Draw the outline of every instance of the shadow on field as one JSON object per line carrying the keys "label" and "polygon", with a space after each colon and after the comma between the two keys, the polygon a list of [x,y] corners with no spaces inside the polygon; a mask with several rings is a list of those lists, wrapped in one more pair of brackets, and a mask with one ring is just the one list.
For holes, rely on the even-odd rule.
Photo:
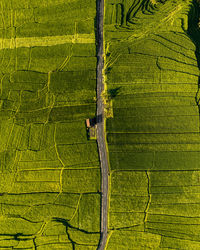
{"label": "shadow on field", "polygon": [[118,95],[121,88],[122,87],[117,87],[119,88],[108,89],[108,94],[109,98],[113,99],[114,98]]}
{"label": "shadow on field", "polygon": [[193,0],[192,3],[191,8],[188,15],[188,32],[187,30],[188,35],[195,45],[196,47],[196,56],[199,69],[200,69],[200,0]]}
{"label": "shadow on field", "polygon": [[[193,42],[195,44],[196,48],[195,55],[196,53],[197,62],[199,70],[200,70],[200,0],[193,0],[192,3],[188,16],[188,28],[187,33],[190,38]],[[198,86],[198,90],[196,94],[195,100],[199,110],[199,115],[200,113],[200,75],[199,77]]]}
{"label": "shadow on field", "polygon": [[66,233],[69,240],[72,244],[72,246],[73,250],[75,250],[75,247],[76,243],[71,237],[69,232],[68,231],[69,228],[75,230],[82,232],[86,234],[99,234],[99,232],[89,232],[85,230],[81,229],[80,229],[69,224],[68,220],[67,220],[63,218],[54,217],[53,220],[54,221],[55,221],[62,224],[66,227]]}

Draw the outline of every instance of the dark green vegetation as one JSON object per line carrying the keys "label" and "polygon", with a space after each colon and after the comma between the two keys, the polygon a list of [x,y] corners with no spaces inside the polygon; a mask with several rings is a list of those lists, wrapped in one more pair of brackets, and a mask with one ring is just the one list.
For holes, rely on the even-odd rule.
{"label": "dark green vegetation", "polygon": [[108,90],[112,94],[114,119],[107,119],[107,136],[111,170],[111,181],[109,221],[110,238],[106,249],[200,249],[200,211],[200,192],[199,179],[200,175],[199,94],[199,65],[200,34],[198,26],[199,13],[197,1],[147,0],[129,0],[119,1],[106,0],[105,27],[106,51],[106,79]]}
{"label": "dark green vegetation", "polygon": [[1,165],[0,186],[0,204],[1,208],[0,225],[0,249],[35,249],[39,250],[48,249],[74,249],[81,250],[96,249],[99,241],[100,233],[100,177],[99,160],[96,141],[87,141],[85,122],[86,118],[95,116],[96,108],[96,51],[94,27],[96,12],[96,2],[92,0],[75,0],[71,1],[59,0],[1,0],[0,5],[1,16],[0,29],[0,74],[1,78],[0,109],[0,161]]}

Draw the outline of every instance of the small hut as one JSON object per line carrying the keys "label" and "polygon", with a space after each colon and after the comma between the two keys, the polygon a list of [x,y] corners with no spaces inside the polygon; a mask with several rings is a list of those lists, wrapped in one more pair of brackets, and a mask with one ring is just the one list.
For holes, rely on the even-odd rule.
{"label": "small hut", "polygon": [[90,119],[86,119],[86,124],[87,128],[90,128],[91,126]]}
{"label": "small hut", "polygon": [[96,128],[97,130],[96,122],[96,118],[91,118],[86,119],[86,125],[88,137],[88,139],[96,139]]}

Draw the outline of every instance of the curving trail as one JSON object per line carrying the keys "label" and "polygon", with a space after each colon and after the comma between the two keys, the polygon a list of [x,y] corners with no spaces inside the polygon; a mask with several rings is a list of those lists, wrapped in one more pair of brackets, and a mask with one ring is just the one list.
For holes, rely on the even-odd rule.
{"label": "curving trail", "polygon": [[102,178],[101,191],[102,195],[101,202],[101,237],[98,249],[101,250],[105,249],[107,238],[108,227],[107,223],[108,213],[108,160],[106,146],[106,142],[104,130],[104,103],[101,94],[104,89],[103,78],[104,59],[103,36],[103,29],[104,7],[104,0],[98,0],[97,3],[97,39],[98,43],[97,66],[97,140],[101,165],[101,174]]}

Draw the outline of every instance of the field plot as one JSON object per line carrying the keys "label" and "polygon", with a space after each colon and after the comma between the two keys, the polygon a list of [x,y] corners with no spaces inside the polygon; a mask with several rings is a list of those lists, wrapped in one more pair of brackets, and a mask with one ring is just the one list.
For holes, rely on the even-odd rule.
{"label": "field plot", "polygon": [[120,0],[116,1],[106,0],[105,9],[105,79],[109,96],[112,100],[113,106],[113,118],[107,119],[107,139],[109,152],[110,168],[109,238],[106,249],[200,249],[200,239],[199,235],[200,225],[200,209],[199,205],[200,197],[200,178],[199,95],[199,47],[200,32],[198,27],[199,13],[198,1],[176,1],[168,0],[164,1],[152,0],[140,1]]}
{"label": "field plot", "polygon": [[1,168],[0,185],[0,204],[1,208],[0,229],[0,249],[36,249],[40,250],[49,249],[96,249],[100,238],[100,168],[96,141],[88,141],[84,119],[95,116],[96,108],[96,48],[95,33],[96,1],[90,0],[35,0],[31,1],[23,0],[2,0],[0,4],[1,21],[0,26],[0,89],[0,164]]}

